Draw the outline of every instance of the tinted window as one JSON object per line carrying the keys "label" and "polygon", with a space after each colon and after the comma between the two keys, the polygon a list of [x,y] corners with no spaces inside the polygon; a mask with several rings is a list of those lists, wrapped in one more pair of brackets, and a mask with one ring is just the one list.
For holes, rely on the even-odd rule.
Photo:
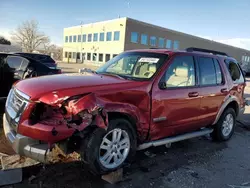
{"label": "tinted window", "polygon": [[106,41],[111,41],[112,39],[112,32],[107,32],[106,37]]}
{"label": "tinted window", "polygon": [[244,82],[244,78],[242,73],[238,66],[238,64],[232,60],[225,60],[228,70],[234,83],[242,83]]}
{"label": "tinted window", "polygon": [[71,58],[72,56],[72,52],[69,52],[68,54],[69,56],[67,57]]}
{"label": "tinted window", "polygon": [[91,42],[92,40],[92,34],[88,34],[88,42]]}
{"label": "tinted window", "polygon": [[136,32],[131,32],[131,42],[134,43],[138,43],[138,33]]}
{"label": "tinted window", "polygon": [[23,59],[23,60],[19,69],[20,70],[25,71],[29,64],[29,61],[27,59]]}
{"label": "tinted window", "polygon": [[66,59],[68,56],[68,52],[65,52],[65,55],[64,55]]}
{"label": "tinted window", "polygon": [[98,41],[98,33],[94,33],[93,41]]}
{"label": "tinted window", "polygon": [[148,36],[146,34],[142,34],[141,37],[141,44],[146,45],[148,44]]}
{"label": "tinted window", "polygon": [[216,72],[216,83],[218,84],[222,84],[222,82],[223,82],[221,69],[219,63],[217,59],[214,59],[214,64]]}
{"label": "tinted window", "polygon": [[167,49],[171,49],[172,47],[172,41],[168,39],[167,39],[166,43],[166,47]]}
{"label": "tinted window", "polygon": [[110,54],[106,54],[105,60],[106,62],[110,60]]}
{"label": "tinted window", "polygon": [[104,33],[100,33],[100,37],[99,41],[104,41]]}
{"label": "tinted window", "polygon": [[114,41],[119,41],[120,31],[115,31],[114,34]]}
{"label": "tinted window", "polygon": [[73,37],[73,42],[77,42],[76,41],[77,36],[75,34]]}
{"label": "tinted window", "polygon": [[199,60],[200,76],[201,80],[200,78],[201,85],[213,85],[217,83],[216,78],[216,74],[215,67],[213,61],[213,59],[211,58],[204,57],[200,57]]}
{"label": "tinted window", "polygon": [[164,48],[164,41],[165,43],[164,38],[159,38],[159,45],[157,45],[161,48]]}
{"label": "tinted window", "polygon": [[195,86],[195,68],[194,61],[192,56],[180,56],[176,57],[168,68],[165,74],[164,80],[167,88],[176,87],[186,87]]}
{"label": "tinted window", "polygon": [[150,45],[152,46],[156,46],[156,37],[155,36],[151,36],[150,39]]}
{"label": "tinted window", "polygon": [[103,62],[103,54],[99,54],[99,61],[102,62]]}
{"label": "tinted window", "polygon": [[173,48],[175,50],[179,49],[179,41],[174,41]]}
{"label": "tinted window", "polygon": [[87,53],[87,60],[91,60],[91,53]]}
{"label": "tinted window", "polygon": [[86,42],[86,34],[85,34],[81,37],[83,38],[82,41],[85,42]]}
{"label": "tinted window", "polygon": [[22,58],[18,57],[8,57],[7,59],[7,63],[10,68],[13,68],[18,70],[20,67],[22,62]]}
{"label": "tinted window", "polygon": [[78,42],[81,42],[81,35],[78,35]]}

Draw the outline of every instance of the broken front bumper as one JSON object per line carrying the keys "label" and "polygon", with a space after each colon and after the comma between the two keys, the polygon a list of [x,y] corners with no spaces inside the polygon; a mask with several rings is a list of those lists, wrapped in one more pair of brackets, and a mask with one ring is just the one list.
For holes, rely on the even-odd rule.
{"label": "broken front bumper", "polygon": [[48,144],[41,144],[40,141],[32,139],[28,137],[24,136],[20,134],[17,134],[15,130],[11,127],[10,123],[7,121],[6,116],[4,113],[3,120],[3,126],[5,135],[7,139],[10,143],[15,152],[22,156],[25,156],[41,162],[43,163],[47,163],[47,157],[49,153]]}

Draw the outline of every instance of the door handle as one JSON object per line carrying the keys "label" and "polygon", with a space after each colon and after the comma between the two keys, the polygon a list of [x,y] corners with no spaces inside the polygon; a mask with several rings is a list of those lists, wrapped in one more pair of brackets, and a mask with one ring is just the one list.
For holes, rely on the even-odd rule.
{"label": "door handle", "polygon": [[199,95],[199,93],[197,92],[191,92],[187,95],[190,97],[198,97]]}
{"label": "door handle", "polygon": [[227,93],[228,92],[227,88],[222,88],[221,91],[221,93]]}

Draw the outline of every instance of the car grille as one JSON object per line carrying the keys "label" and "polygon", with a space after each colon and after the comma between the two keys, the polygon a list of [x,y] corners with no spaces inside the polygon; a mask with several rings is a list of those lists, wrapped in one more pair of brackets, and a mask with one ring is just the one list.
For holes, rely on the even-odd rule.
{"label": "car grille", "polygon": [[11,125],[17,126],[19,122],[21,116],[23,112],[29,103],[29,96],[28,96],[22,92],[14,88],[12,89],[11,89],[7,98],[6,105],[6,117],[8,117],[7,119]]}

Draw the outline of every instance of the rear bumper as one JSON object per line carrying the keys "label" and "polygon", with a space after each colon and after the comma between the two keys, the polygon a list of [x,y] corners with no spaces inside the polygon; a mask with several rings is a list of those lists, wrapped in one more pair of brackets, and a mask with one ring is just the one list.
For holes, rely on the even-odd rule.
{"label": "rear bumper", "polygon": [[22,156],[25,156],[44,163],[47,163],[47,156],[49,153],[48,145],[46,144],[41,144],[40,141],[32,139],[28,137],[16,133],[16,132],[10,125],[6,118],[6,117],[4,113],[3,120],[3,126],[5,135],[7,139],[11,145],[14,151],[18,154]]}

